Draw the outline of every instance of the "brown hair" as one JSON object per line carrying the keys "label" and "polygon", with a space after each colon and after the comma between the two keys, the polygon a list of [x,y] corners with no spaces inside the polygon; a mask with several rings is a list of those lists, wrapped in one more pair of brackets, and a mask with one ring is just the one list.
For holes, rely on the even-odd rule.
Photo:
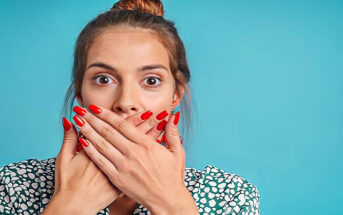
{"label": "brown hair", "polygon": [[124,25],[136,28],[147,29],[158,36],[159,40],[168,51],[171,71],[173,75],[177,92],[180,94],[178,86],[184,86],[184,95],[180,103],[181,109],[181,115],[182,125],[181,134],[184,141],[189,139],[192,132],[191,113],[192,103],[189,84],[190,78],[190,71],[187,62],[185,48],[172,21],[163,18],[163,6],[160,0],[121,0],[114,4],[112,8],[108,11],[100,14],[89,22],[80,33],[75,44],[74,51],[74,59],[71,83],[67,91],[64,101],[64,105],[60,115],[67,116],[70,120],[74,101],[76,96],[81,94],[81,90],[82,82],[85,71],[88,50],[96,38],[109,27]]}

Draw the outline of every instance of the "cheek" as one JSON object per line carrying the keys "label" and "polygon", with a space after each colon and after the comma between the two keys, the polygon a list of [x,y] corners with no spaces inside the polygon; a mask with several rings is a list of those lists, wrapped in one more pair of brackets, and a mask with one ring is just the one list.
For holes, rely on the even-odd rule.
{"label": "cheek", "polygon": [[109,90],[98,90],[88,86],[90,85],[83,85],[82,90],[82,96],[84,104],[87,108],[90,104],[96,104],[100,105],[104,107],[110,107],[112,103],[113,105],[114,99],[113,92]]}

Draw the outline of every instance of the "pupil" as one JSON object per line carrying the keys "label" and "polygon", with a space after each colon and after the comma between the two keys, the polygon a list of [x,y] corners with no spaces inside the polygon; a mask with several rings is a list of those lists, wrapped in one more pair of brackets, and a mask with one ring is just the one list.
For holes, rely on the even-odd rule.
{"label": "pupil", "polygon": [[[108,78],[106,77],[102,77],[100,78],[100,82],[103,82],[101,80],[105,80],[103,79],[107,80],[105,81],[107,84]],[[104,83],[102,83],[102,84],[103,84]]]}
{"label": "pupil", "polygon": [[[148,79],[148,84],[152,83],[151,85],[154,85],[155,84],[156,80],[151,78]],[[152,82],[151,80],[153,80]],[[149,82],[151,82],[149,83]],[[150,81],[149,80],[150,80]]]}

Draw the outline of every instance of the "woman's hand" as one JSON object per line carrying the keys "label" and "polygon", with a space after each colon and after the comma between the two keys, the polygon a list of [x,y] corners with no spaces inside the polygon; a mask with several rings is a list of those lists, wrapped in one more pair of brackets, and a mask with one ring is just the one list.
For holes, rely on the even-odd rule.
{"label": "woman's hand", "polygon": [[[100,112],[94,115],[86,111],[83,116],[75,115],[74,119],[83,135],[87,138],[86,142],[83,146],[87,154],[108,177],[115,186],[129,197],[139,203],[147,207],[152,213],[179,212],[177,208],[192,208],[192,211],[197,211],[194,201],[184,183],[185,153],[183,149],[178,131],[177,124],[179,117],[179,112],[175,115],[170,116],[168,121],[163,120],[156,126],[152,123],[144,123],[136,127],[109,110],[99,107]],[[166,147],[156,143],[156,140],[148,133],[160,131],[165,125],[165,139]],[[91,105],[89,109],[94,110],[95,105]],[[138,127],[145,127],[144,131]]]}
{"label": "woman's hand", "polygon": [[113,185],[103,173],[86,154],[84,150],[75,155],[78,136],[74,125],[63,117],[63,125],[65,129],[63,143],[60,152],[56,158],[55,171],[55,190],[52,198],[42,214],[46,215],[51,214],[95,214],[112,203],[117,198],[121,192]]}

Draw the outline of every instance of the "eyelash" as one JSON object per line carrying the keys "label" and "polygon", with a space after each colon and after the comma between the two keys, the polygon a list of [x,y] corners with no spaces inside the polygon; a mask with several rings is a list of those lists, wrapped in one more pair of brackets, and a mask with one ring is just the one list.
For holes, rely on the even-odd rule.
{"label": "eyelash", "polygon": [[[155,86],[149,85],[147,86],[150,88],[155,88],[159,86],[160,84],[161,86],[162,79],[154,76],[149,76],[144,79],[145,80],[149,78],[151,78],[158,79],[160,82],[161,83]],[[99,75],[95,76],[92,80],[95,80],[100,77],[106,77],[112,79],[108,76],[104,75]],[[107,85],[105,84],[99,84],[102,85]]]}

